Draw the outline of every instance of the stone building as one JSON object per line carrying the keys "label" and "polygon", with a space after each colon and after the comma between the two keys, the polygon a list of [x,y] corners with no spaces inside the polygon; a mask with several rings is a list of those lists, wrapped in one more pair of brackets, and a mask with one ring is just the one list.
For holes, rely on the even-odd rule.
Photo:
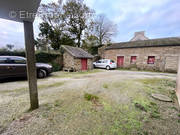
{"label": "stone building", "polygon": [[75,71],[89,70],[93,69],[93,56],[82,49],[80,48],[64,45],[63,47],[62,45],[63,53],[63,68],[66,69],[73,69],[71,70]]}
{"label": "stone building", "polygon": [[178,61],[178,56],[180,56],[180,38],[175,37],[173,38],[150,39],[149,40],[146,36],[145,38],[144,32],[137,32],[139,33],[135,33],[135,36],[131,41],[112,44],[106,47],[102,53],[102,49],[100,49],[100,54],[102,58],[112,59],[113,60],[117,62],[118,67],[129,68],[137,68],[142,70],[144,69],[149,70],[162,71],[175,72],[177,71]]}

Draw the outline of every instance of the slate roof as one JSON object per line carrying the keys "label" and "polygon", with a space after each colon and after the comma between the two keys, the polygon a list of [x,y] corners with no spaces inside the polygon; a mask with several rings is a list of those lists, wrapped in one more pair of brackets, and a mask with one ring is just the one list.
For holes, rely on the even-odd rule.
{"label": "slate roof", "polygon": [[180,38],[176,37],[172,37],[174,38],[168,38],[152,39],[148,40],[134,41],[126,42],[116,43],[112,44],[105,49],[107,50],[114,49],[118,49],[133,48],[137,48],[152,47],[158,47],[173,46],[180,46]]}
{"label": "slate roof", "polygon": [[69,46],[67,45],[63,45],[62,48],[64,49],[70,54],[74,57],[77,58],[89,58],[90,59],[94,57],[94,56],[85,51],[81,48]]}

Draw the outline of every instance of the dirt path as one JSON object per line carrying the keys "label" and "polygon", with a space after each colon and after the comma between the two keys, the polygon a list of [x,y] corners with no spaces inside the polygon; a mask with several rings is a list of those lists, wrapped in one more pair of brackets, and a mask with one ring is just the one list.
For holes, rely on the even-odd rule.
{"label": "dirt path", "polygon": [[[132,105],[132,101],[142,99],[144,100],[147,95],[144,91],[144,84],[138,80],[146,79],[159,80],[163,79],[176,80],[176,74],[146,72],[126,71],[113,70],[111,71],[100,70],[100,72],[90,73],[70,73],[58,72],[53,74],[52,76],[45,79],[38,80],[39,94],[40,105],[40,109],[36,111],[29,114],[26,113],[29,107],[29,95],[27,85],[27,81],[12,82],[0,84],[0,133],[5,130],[4,134],[21,134],[23,135],[31,133],[34,135],[38,134],[42,134],[46,133],[40,128],[46,128],[43,126],[47,126],[48,134],[58,133],[59,132],[56,126],[60,126],[62,132],[64,129],[64,134],[83,134],[85,128],[95,128],[90,123],[86,123],[87,118],[91,121],[98,119],[101,123],[105,122],[105,126],[109,120],[107,122],[100,120],[102,114],[107,115],[107,119],[109,119],[112,110],[113,108],[108,104],[112,104],[112,106],[120,106],[128,104]],[[87,103],[83,100],[84,93],[89,93],[100,96],[102,101],[103,106],[108,109],[102,110],[95,115],[91,115],[86,118],[83,113],[92,113],[92,105]],[[49,126],[49,117],[52,117],[53,114],[53,119],[60,120],[67,114],[66,120],[62,122],[61,123],[57,123],[52,127],[51,123]],[[78,117],[79,119],[77,125],[84,127],[78,132],[75,132],[75,126],[72,121],[76,121]],[[56,104],[59,105],[59,101],[61,107],[63,110],[57,112]],[[40,129],[34,129],[33,133],[30,128],[31,126],[33,130],[33,123]],[[26,124],[20,122],[22,117],[25,118],[24,122]],[[102,128],[107,128],[100,125],[93,124]],[[87,108],[91,110],[90,112],[85,111]],[[53,132],[49,132],[51,131],[50,127],[53,128]],[[66,125],[69,125],[69,129],[68,131]],[[159,90],[166,94],[166,91]],[[157,88],[161,87],[158,83]],[[153,87],[149,92],[156,88]],[[113,131],[108,130],[109,134]],[[68,111],[64,114],[62,111]],[[130,119],[133,116],[129,114]],[[175,133],[179,133],[180,131],[176,131]],[[75,113],[70,114],[71,111]],[[85,122],[87,125],[82,124]],[[135,129],[133,126],[130,128]],[[109,111],[108,108],[112,108]],[[99,131],[93,131],[96,133]],[[121,128],[119,126],[118,130]],[[64,122],[69,121],[68,123]],[[147,88],[149,89],[149,85]],[[142,92],[142,94],[138,93]],[[27,114],[27,121],[26,119]]]}

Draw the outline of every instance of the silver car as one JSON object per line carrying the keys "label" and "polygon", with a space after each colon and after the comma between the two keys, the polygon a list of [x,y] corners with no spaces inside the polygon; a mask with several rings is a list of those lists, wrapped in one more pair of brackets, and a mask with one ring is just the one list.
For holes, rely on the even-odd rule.
{"label": "silver car", "polygon": [[98,61],[93,63],[94,68],[104,68],[108,70],[117,68],[117,64],[112,60],[108,59],[100,59],[102,60],[98,60]]}

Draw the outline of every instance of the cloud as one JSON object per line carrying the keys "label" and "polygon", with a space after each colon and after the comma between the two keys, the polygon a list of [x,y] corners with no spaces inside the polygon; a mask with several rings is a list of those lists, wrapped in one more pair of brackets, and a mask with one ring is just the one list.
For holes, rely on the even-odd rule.
{"label": "cloud", "polygon": [[0,38],[0,47],[2,47],[6,45],[7,44],[15,44],[17,48],[21,48],[24,44],[23,31],[23,25],[24,24],[15,22],[2,19],[0,19],[0,30],[1,28],[0,35],[1,35]]}
{"label": "cloud", "polygon": [[[178,0],[148,0],[150,1],[144,0],[89,0],[85,0],[86,4],[96,11],[97,14],[102,14],[100,13],[106,14],[109,19],[115,22],[118,26],[118,35],[114,38],[114,42],[127,41],[131,39],[135,31],[139,31],[144,30],[146,31],[148,37],[153,38],[169,37],[176,36],[180,36],[180,1]],[[0,47],[8,43],[15,44],[17,48],[24,47],[24,35],[23,24],[5,20],[0,19]],[[41,21],[39,18],[36,18],[34,25],[34,29],[35,37],[37,37],[39,32],[38,26]],[[48,3],[52,1],[56,2],[59,0],[42,0],[42,3]]]}

